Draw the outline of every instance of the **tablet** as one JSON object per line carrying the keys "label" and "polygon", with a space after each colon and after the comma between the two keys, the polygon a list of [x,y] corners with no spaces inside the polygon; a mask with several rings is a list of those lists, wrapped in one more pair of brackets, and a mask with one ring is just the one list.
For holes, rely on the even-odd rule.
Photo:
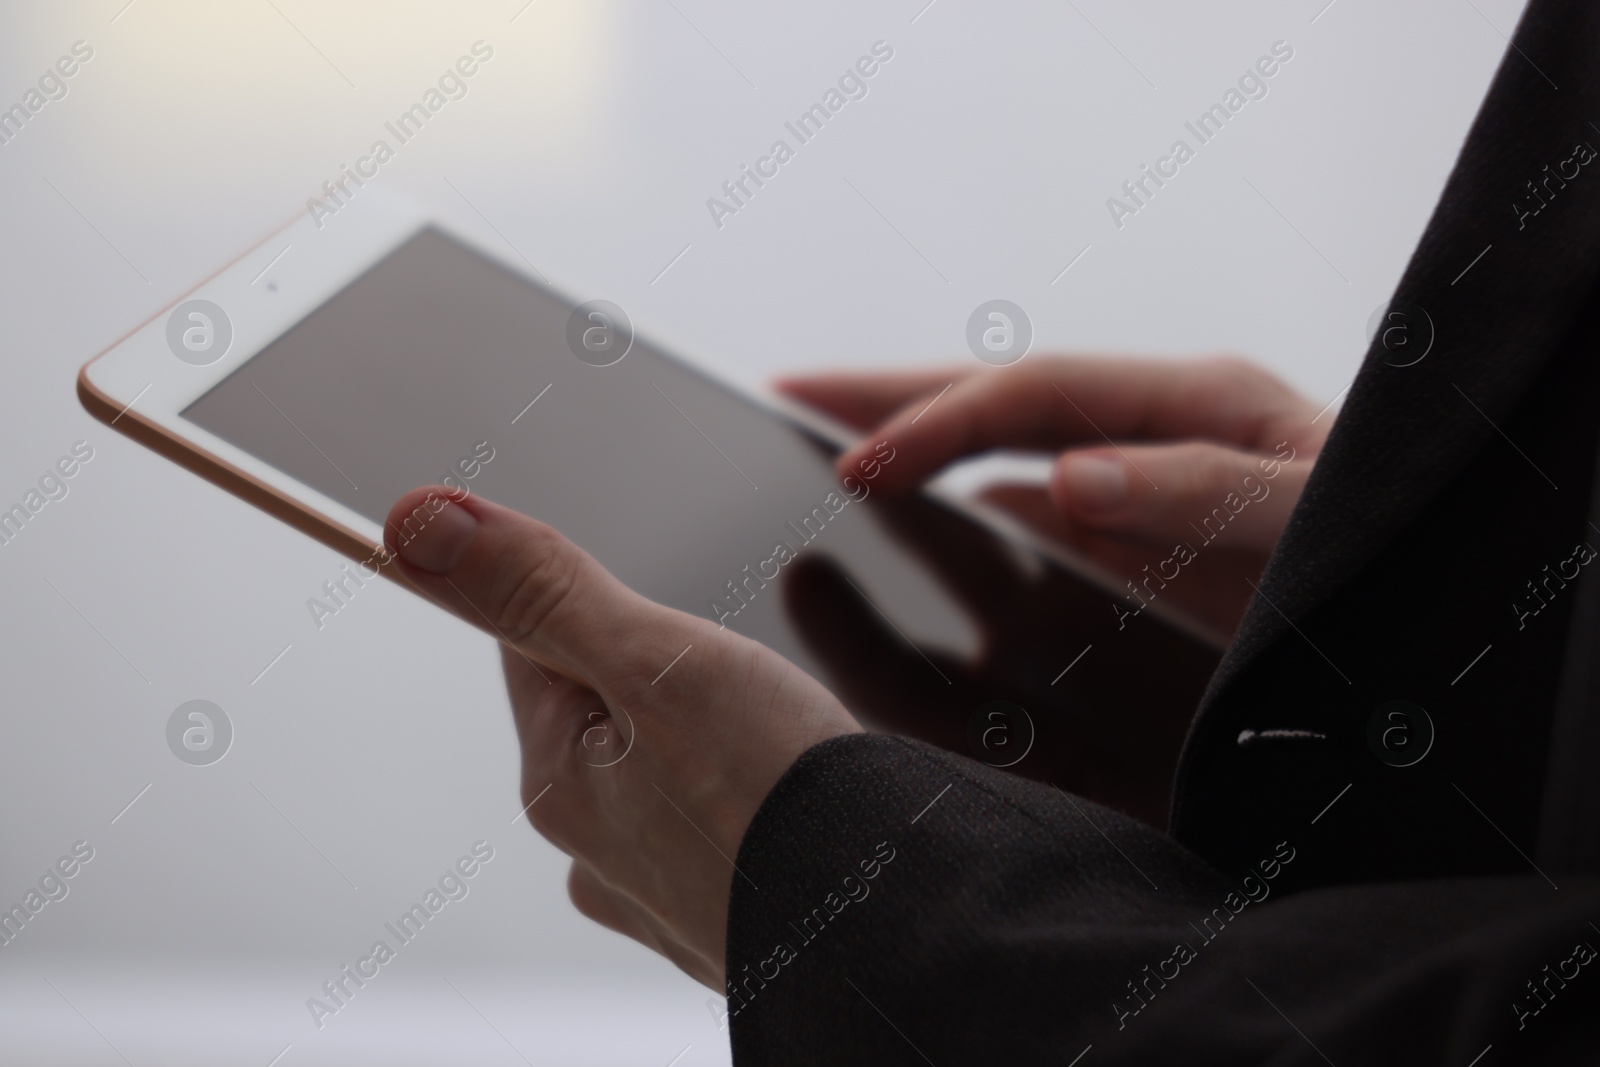
{"label": "tablet", "polygon": [[293,222],[83,367],[78,392],[95,416],[350,557],[338,583],[305,604],[306,626],[319,628],[363,582],[396,573],[381,545],[384,516],[405,490],[432,483],[490,499],[550,523],[640,593],[760,640],[832,686],[860,717],[1043,778],[1062,770],[1049,754],[1079,722],[1112,721],[1142,705],[1157,708],[1169,728],[1151,733],[1148,756],[1168,765],[1217,650],[1181,626],[1153,617],[1119,626],[1116,582],[968,505],[925,495],[890,502],[872,486],[895,453],[892,441],[879,442],[872,460],[841,481],[832,460],[852,434],[818,416],[720,382],[647,336],[614,301],[569,297],[496,248],[482,246],[414,207],[364,191],[361,211]]}

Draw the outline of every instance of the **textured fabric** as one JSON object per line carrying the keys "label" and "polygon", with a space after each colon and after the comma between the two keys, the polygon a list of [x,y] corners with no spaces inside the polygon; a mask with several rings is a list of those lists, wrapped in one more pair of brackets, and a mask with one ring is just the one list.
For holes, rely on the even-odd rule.
{"label": "textured fabric", "polygon": [[1564,881],[1558,894],[1538,879],[1461,879],[1317,890],[1280,898],[1277,886],[1344,831],[1331,816],[1313,825],[1308,819],[1258,857],[1253,877],[1229,879],[1145,824],[958,756],[898,738],[856,734],[821,744],[804,755],[767,798],[738,855],[730,915],[728,1016],[735,1064],[1067,1064],[1092,1044],[1081,1064],[1395,1064],[1463,1067],[1492,1043],[1497,1062],[1600,1063],[1600,1030],[1591,1023],[1600,993],[1600,963],[1582,965],[1564,989],[1554,984],[1542,1010],[1523,984],[1562,967],[1580,941],[1599,947],[1600,882]]}
{"label": "textured fabric", "polygon": [[[1331,856],[1316,881],[1523,870],[1536,845],[1553,710],[1575,593],[1553,586],[1548,611],[1519,620],[1513,602],[1537,603],[1528,587],[1600,534],[1586,525],[1595,449],[1597,333],[1600,328],[1600,158],[1579,166],[1569,182],[1556,173],[1579,145],[1600,146],[1589,116],[1600,116],[1600,5],[1530,3],[1423,239],[1397,290],[1394,305],[1424,308],[1436,336],[1431,353],[1413,366],[1396,366],[1376,341],[1239,630],[1202,703],[1179,765],[1171,826],[1177,838],[1226,869],[1247,861],[1276,823],[1354,783],[1346,803],[1358,808],[1364,832],[1345,856]],[[1373,759],[1366,728],[1378,707],[1398,698],[1426,708],[1437,732],[1436,751],[1417,767],[1396,770]],[[1241,749],[1234,741],[1242,729],[1312,730],[1329,736],[1322,746]]]}
{"label": "textured fabric", "polygon": [[[1574,598],[1563,677],[1552,726],[1551,754],[1541,817],[1538,855],[1540,862],[1555,871],[1600,872],[1600,730],[1600,618],[1600,568],[1584,572]],[[1600,533],[1600,463],[1598,463],[1587,524],[1588,533]],[[1600,547],[1600,536],[1593,543]]]}
{"label": "textured fabric", "polygon": [[[1506,439],[1491,431],[1456,475],[1430,491],[1419,515],[1390,537],[1341,589],[1300,615],[1205,707],[1191,737],[1172,827],[1178,839],[1227,871],[1244,865],[1286,825],[1315,813],[1343,791],[1338,815],[1351,829],[1344,849],[1330,850],[1296,872],[1308,884],[1477,873],[1528,873],[1537,842],[1552,724],[1576,591],[1568,579],[1591,568],[1579,563],[1600,540],[1586,523],[1600,409],[1600,359],[1595,359],[1600,300],[1510,411],[1496,420]],[[1431,750],[1415,765],[1396,768],[1377,759],[1369,729],[1395,700],[1423,708],[1434,731]],[[1323,740],[1238,745],[1243,730],[1312,732]],[[1328,515],[1330,540],[1358,519]],[[1285,554],[1273,569],[1292,569],[1296,562]]]}
{"label": "textured fabric", "polygon": [[[1581,140],[1600,148],[1600,95],[1600,5],[1531,0],[1416,251],[1395,292],[1393,304],[1425,307],[1438,334],[1433,353],[1413,367],[1390,366],[1376,337],[1262,583],[1263,592],[1291,619],[1325,598],[1409,520],[1495,431],[1487,419],[1500,422],[1565,335],[1600,273],[1600,167],[1587,164],[1542,212],[1519,222],[1514,205]],[[1278,610],[1259,598],[1252,606],[1212,686],[1210,703],[1219,699],[1232,677],[1288,628]],[[1481,415],[1464,401],[1457,386],[1483,410]]]}
{"label": "textured fabric", "polygon": [[[768,797],[743,840],[729,907],[728,1019],[736,1063],[1377,1064],[1599,1063],[1600,941],[1600,707],[1600,581],[1590,571],[1600,527],[1591,525],[1600,419],[1600,161],[1576,146],[1600,146],[1600,7],[1532,0],[1394,301],[1435,334],[1428,356],[1409,365],[1375,343],[1231,647],[1195,715],[1175,785],[1171,836],[1062,792],[905,739],[842,737],[806,752]],[[1408,765],[1387,747],[1393,707],[1407,710]]]}

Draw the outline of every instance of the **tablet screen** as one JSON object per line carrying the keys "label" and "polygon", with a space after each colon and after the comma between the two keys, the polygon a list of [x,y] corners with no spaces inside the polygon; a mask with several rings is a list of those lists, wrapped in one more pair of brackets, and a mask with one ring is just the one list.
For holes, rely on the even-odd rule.
{"label": "tablet screen", "polygon": [[[379,524],[402,492],[430,482],[456,485],[551,524],[646,597],[727,625],[772,647],[831,685],[859,714],[893,723],[938,721],[949,746],[968,750],[967,725],[984,701],[1004,698],[1045,722],[1068,708],[1106,707],[1118,685],[1138,699],[1134,642],[1162,641],[1155,654],[1188,656],[1178,668],[1203,680],[1212,656],[1150,619],[1144,637],[1118,636],[1110,596],[1038,557],[1029,558],[954,511],[923,497],[888,507],[868,476],[840,483],[830,450],[798,428],[639,339],[609,306],[576,308],[438,230],[424,228],[184,410],[184,417]],[[993,629],[973,609],[983,600],[1014,615],[1009,625],[1037,633],[992,655]],[[1090,657],[1067,678],[1050,682],[1096,636],[1124,640],[1101,667]],[[1192,702],[1198,681],[1177,697]]]}

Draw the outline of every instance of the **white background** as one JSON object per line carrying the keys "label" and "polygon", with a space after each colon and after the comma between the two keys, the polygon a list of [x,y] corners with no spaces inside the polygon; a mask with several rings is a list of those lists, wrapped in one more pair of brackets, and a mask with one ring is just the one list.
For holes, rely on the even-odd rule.
{"label": "white background", "polygon": [[[1518,0],[1236,2],[975,3],[967,0],[722,4],[701,0],[314,3],[309,0],[12,0],[0,6],[0,107],[9,105],[80,38],[95,56],[0,154],[0,510],[14,503],[80,438],[96,456],[0,555],[0,903],[10,905],[75,840],[90,840],[97,856],[0,956],[0,1060],[45,1064],[315,1063],[636,1064],[716,1064],[729,1055],[699,987],[642,949],[584,922],[565,901],[563,858],[519,822],[512,732],[492,642],[395,588],[371,586],[318,633],[304,603],[340,565],[334,554],[92,421],[73,396],[77,367],[260,239],[358,156],[477,39],[495,56],[376,178],[518,252],[572,291],[613,299],[726,374],[757,384],[779,370],[965,360],[965,319],[978,302],[1003,296],[1029,311],[1042,349],[1248,354],[1324,403],[1336,399],[1359,364],[1367,319],[1393,289],[1520,13]],[[478,838],[497,850],[471,890],[319,1033],[304,1002]],[[1270,86],[1120,231],[1104,204],[1279,39],[1295,49]],[[856,100],[719,231],[704,203],[835,81],[880,38],[896,51]],[[197,696],[225,707],[238,732],[230,755],[209,769],[180,764],[163,740],[170,711]]]}

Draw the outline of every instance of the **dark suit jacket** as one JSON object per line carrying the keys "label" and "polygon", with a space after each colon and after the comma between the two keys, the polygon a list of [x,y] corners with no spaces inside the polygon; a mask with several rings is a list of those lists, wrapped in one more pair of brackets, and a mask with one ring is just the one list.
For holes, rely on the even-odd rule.
{"label": "dark suit jacket", "polygon": [[806,752],[768,797],[742,843],[731,898],[727,958],[732,1046],[738,1064],[1204,1063],[1411,1064],[1600,1063],[1600,683],[1595,664],[1600,632],[1600,515],[1594,514],[1600,367],[1594,358],[1600,273],[1600,6],[1532,0],[1392,305],[1402,332],[1380,332],[1244,620],[1195,717],[1175,783],[1170,836],[1069,795],[905,739],[865,735],[833,740]]}

